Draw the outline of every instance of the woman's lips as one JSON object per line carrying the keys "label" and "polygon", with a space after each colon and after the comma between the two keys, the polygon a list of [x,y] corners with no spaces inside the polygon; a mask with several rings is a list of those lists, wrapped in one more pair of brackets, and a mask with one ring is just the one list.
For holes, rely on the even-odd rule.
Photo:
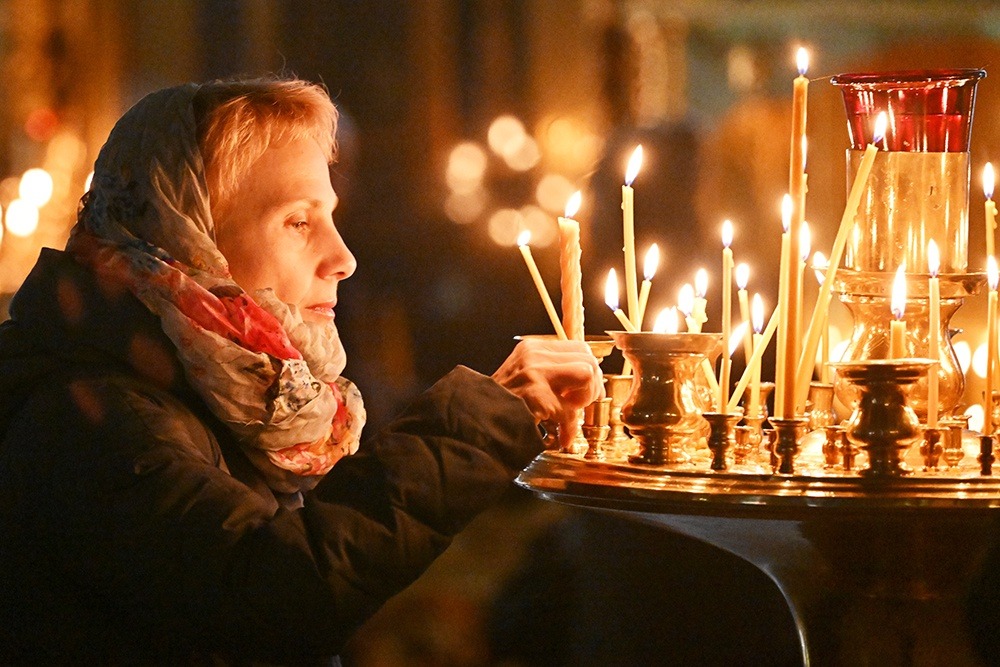
{"label": "woman's lips", "polygon": [[306,307],[306,310],[310,312],[326,318],[333,319],[335,318],[334,308],[336,304],[334,303],[326,303],[324,304],[317,304]]}

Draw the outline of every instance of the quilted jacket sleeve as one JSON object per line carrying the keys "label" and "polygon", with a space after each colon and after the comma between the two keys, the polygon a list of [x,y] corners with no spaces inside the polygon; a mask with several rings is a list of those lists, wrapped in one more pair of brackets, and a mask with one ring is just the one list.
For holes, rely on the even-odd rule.
{"label": "quilted jacket sleeve", "polygon": [[[35,570],[47,570],[58,584],[46,595],[87,607],[57,630],[91,650],[129,661],[137,655],[214,651],[274,661],[289,661],[336,653],[351,633],[387,599],[418,576],[472,517],[496,499],[542,446],[525,404],[490,379],[460,367],[432,387],[385,430],[368,439],[357,454],[340,461],[294,512],[276,509],[219,467],[218,452],[206,430],[180,403],[108,382],[71,383],[65,396],[39,396],[31,400],[7,433],[7,443],[31,443],[4,454],[3,467],[18,479],[11,506],[19,518],[12,532],[30,536],[37,554]],[[46,600],[34,600],[19,612],[19,623],[30,624],[33,613],[44,618]],[[77,620],[85,611],[102,620],[89,626]],[[37,424],[47,424],[41,438]]]}

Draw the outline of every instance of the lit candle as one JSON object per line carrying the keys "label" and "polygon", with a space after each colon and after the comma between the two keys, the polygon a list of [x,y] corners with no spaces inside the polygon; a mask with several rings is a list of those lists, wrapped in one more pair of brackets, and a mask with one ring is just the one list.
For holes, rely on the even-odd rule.
{"label": "lit candle", "polygon": [[[929,331],[928,342],[930,359],[939,362],[940,295],[940,288],[938,274],[940,263],[939,251],[936,242],[932,239],[928,244],[927,255],[930,275],[929,282],[930,311],[929,316]],[[939,364],[933,364],[928,372],[927,405],[927,427],[936,428],[938,423],[939,377]]]}
{"label": "lit candle", "polygon": [[805,403],[820,336],[830,304],[835,273],[840,264],[846,244],[855,227],[857,214],[878,150],[877,144],[884,138],[887,127],[887,115],[882,112],[877,115],[871,144],[866,147],[850,191],[830,256],[826,276],[821,287],[805,336],[805,341],[799,361],[796,380],[796,404],[801,407]]}
{"label": "lit candle", "polygon": [[[796,296],[796,301],[799,305],[799,310],[800,316],[795,320],[796,328],[795,336],[798,341],[802,340],[802,330],[803,324],[801,315],[802,309],[805,278],[805,273],[811,250],[811,231],[807,222],[802,222],[801,227],[799,243],[800,254],[797,261],[800,273],[799,278],[798,292]],[[794,382],[794,376],[792,382]]]}
{"label": "lit candle", "polygon": [[983,171],[983,186],[985,197],[986,249],[987,257],[991,256],[995,256],[995,234],[997,209],[996,205],[992,199],[995,185],[995,179],[994,170],[991,163],[987,162]]}
{"label": "lit candle", "polygon": [[694,294],[694,289],[691,284],[685,283],[681,288],[678,295],[677,309],[684,315],[688,332],[695,333],[700,332],[700,327],[693,317],[693,310],[695,297]]}
{"label": "lit candle", "polygon": [[997,309],[998,295],[997,288],[1000,281],[1000,270],[998,270],[996,258],[991,255],[987,257],[988,300],[987,355],[986,386],[984,400],[984,425],[982,433],[986,435],[992,435],[994,430],[992,410],[992,394],[995,388],[993,382],[997,351]]}
{"label": "lit candle", "polygon": [[[821,352],[820,363],[820,381],[827,384],[830,382],[829,371],[830,338],[829,319],[828,313],[824,313],[819,347]],[[828,261],[821,251],[816,251],[813,256],[813,263],[816,278],[821,289],[825,279],[825,272],[828,267]]]}
{"label": "lit candle", "polygon": [[569,338],[575,340],[584,340],[584,316],[582,282],[580,235],[579,223],[571,217],[579,210],[582,197],[578,190],[569,199],[565,208],[565,216],[558,219],[560,242],[561,287],[563,322],[564,328]]}
{"label": "lit candle", "polygon": [[642,330],[642,323],[645,313],[651,286],[651,282],[657,270],[659,261],[659,252],[657,244],[653,243],[650,247],[645,256],[644,263],[644,279],[641,285],[638,306],[638,313],[636,319],[632,322],[638,330]]}
{"label": "lit candle", "polygon": [[723,246],[722,261],[722,311],[721,315],[722,339],[727,345],[721,365],[720,372],[720,406],[727,406],[728,400],[732,351],[728,348],[732,332],[731,311],[733,256],[731,245],[733,238],[733,226],[730,220],[725,220],[722,225],[721,238]]}
{"label": "lit candle", "polygon": [[[799,253],[802,224],[804,220],[804,207],[806,187],[805,171],[806,119],[808,80],[805,76],[808,66],[808,52],[803,48],[799,48],[796,59],[799,76],[793,81],[792,131],[790,153],[789,192],[791,200],[792,212],[788,229],[790,253]],[[776,381],[780,378],[782,388],[780,406],[776,403],[775,412],[778,417],[794,418],[796,412],[795,389],[796,375],[800,346],[802,272],[797,261],[790,254],[787,269],[786,304],[782,305],[784,321],[781,327],[784,332],[784,340],[778,342],[782,353],[782,364],[776,371]]]}
{"label": "lit candle", "polygon": [[751,357],[744,372],[731,395],[728,406],[728,411],[732,412],[736,410],[752,378],[754,365],[759,365],[766,349],[770,343],[778,326],[779,320],[779,314],[776,308],[772,313],[759,344],[755,346]]}
{"label": "lit candle", "polygon": [[653,333],[659,333],[674,334],[678,333],[678,312],[675,307],[663,308],[655,320],[653,327]]}
{"label": "lit candle", "polygon": [[638,296],[636,272],[635,240],[634,233],[634,192],[632,184],[638,173],[641,166],[643,153],[642,146],[638,145],[634,150],[628,162],[626,170],[625,183],[622,188],[623,226],[626,293],[629,315],[635,318],[638,312]]}
{"label": "lit candle", "polygon": [[707,319],[707,301],[706,297],[708,288],[708,272],[703,268],[697,270],[694,283],[695,296],[692,313],[692,317],[696,322],[697,329],[696,332],[701,332],[703,326]]}
{"label": "lit candle", "polygon": [[530,230],[523,230],[519,236],[517,243],[542,302],[553,326],[559,338],[565,340],[567,335],[560,321],[548,292],[532,255],[529,244],[530,238]]}
{"label": "lit candle", "polygon": [[890,344],[889,359],[903,359],[906,355],[905,339],[906,335],[906,324],[903,318],[905,310],[906,292],[906,285],[905,266],[901,265],[897,270],[893,283],[890,307],[893,319],[890,324]]}
{"label": "lit candle", "polygon": [[605,302],[612,311],[627,332],[635,332],[636,328],[627,317],[619,306],[619,288],[615,271],[613,268],[609,270],[605,288]]}
{"label": "lit candle", "polygon": [[[763,301],[759,294],[755,294],[753,298],[752,311],[752,349],[755,349],[761,345],[764,313]],[[748,410],[748,416],[755,417],[760,414],[760,395],[761,373],[761,365],[758,361],[753,367],[750,383],[751,392]]]}
{"label": "lit candle", "polygon": [[[750,310],[748,293],[746,288],[748,284],[750,271],[749,266],[745,263],[741,263],[735,267],[735,279],[738,289],[738,298],[741,320],[745,322],[750,322]],[[746,328],[747,334],[744,339],[744,356],[747,361],[752,353],[753,346],[751,328]]]}
{"label": "lit candle", "polygon": [[790,275],[798,272],[788,267],[798,264],[791,254],[791,240],[789,231],[793,209],[792,198],[786,194],[783,198],[781,207],[783,232],[781,238],[781,250],[779,270],[778,323],[778,340],[776,352],[775,379],[775,416],[780,419],[786,416],[785,393],[792,391],[787,385],[787,378],[784,371],[786,365],[787,349],[790,325],[789,316],[790,286]]}

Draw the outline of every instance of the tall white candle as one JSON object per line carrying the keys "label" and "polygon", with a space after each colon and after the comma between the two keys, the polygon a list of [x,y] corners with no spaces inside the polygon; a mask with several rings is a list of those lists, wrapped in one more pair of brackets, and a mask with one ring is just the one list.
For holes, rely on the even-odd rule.
{"label": "tall white candle", "polygon": [[993,435],[994,427],[992,411],[992,394],[996,388],[993,383],[994,377],[994,369],[997,363],[997,323],[998,295],[997,288],[1000,281],[1000,271],[995,257],[991,255],[987,257],[988,302],[987,353],[986,386],[984,400],[984,422],[983,435]]}
{"label": "tall white candle", "polygon": [[[785,394],[793,389],[788,386],[787,377],[784,371],[788,352],[788,341],[791,324],[789,318],[788,306],[790,299],[790,275],[798,270],[789,268],[797,265],[797,261],[792,255],[791,237],[789,231],[793,211],[792,198],[786,194],[782,200],[782,220],[783,232],[781,238],[781,251],[779,271],[778,322],[778,338],[776,352],[775,377],[775,401],[774,406],[775,416],[780,419],[786,417],[786,405]],[[795,415],[787,415],[790,419]]]}
{"label": "tall white candle", "polygon": [[[763,302],[759,294],[755,294],[753,298],[751,321],[753,330],[752,343],[754,349],[761,345],[763,337],[762,332],[764,324],[764,309]],[[761,365],[759,362],[753,365],[750,383],[751,393],[747,416],[754,417],[760,414]]]}
{"label": "tall white candle", "polygon": [[569,338],[575,340],[584,340],[584,316],[581,261],[580,230],[579,223],[572,217],[579,209],[582,197],[578,190],[567,202],[564,217],[559,218],[561,285],[563,324]]}
{"label": "tall white candle", "polygon": [[[737,293],[741,320],[745,322],[751,322],[749,299],[747,289],[750,271],[749,266],[745,263],[741,263],[735,267],[734,275],[738,290]],[[752,331],[750,326],[745,330],[749,333],[744,338],[744,357],[747,361],[752,353],[753,346],[752,343]]]}
{"label": "tall white candle", "polygon": [[887,115],[882,111],[876,118],[872,141],[866,148],[853,182],[830,255],[826,277],[821,287],[813,313],[805,335],[805,341],[799,361],[796,380],[796,404],[803,407],[805,401],[821,331],[831,300],[835,274],[840,263],[846,244],[855,225],[858,211],[878,150],[877,144],[884,138],[887,127]]}
{"label": "tall white candle", "polygon": [[[928,244],[927,254],[930,276],[928,285],[930,302],[928,348],[929,346],[929,359],[940,362],[939,343],[940,315],[940,282],[938,276],[940,261],[939,251],[936,242],[932,239]],[[927,399],[927,427],[936,428],[938,423],[939,399],[939,364],[933,364],[928,372]]]}
{"label": "tall white candle", "polygon": [[634,149],[626,169],[625,183],[622,188],[623,226],[626,294],[629,316],[634,322],[638,312],[638,296],[636,266],[634,224],[634,191],[631,185],[638,174],[642,162],[643,150],[641,144]]}
{"label": "tall white candle", "polygon": [[733,238],[733,227],[731,221],[725,220],[722,225],[722,242],[723,246],[722,261],[722,338],[726,347],[720,370],[720,409],[724,408],[728,402],[731,362],[731,353],[729,347],[730,336],[732,332],[731,313],[733,255],[731,247]]}
{"label": "tall white candle", "polygon": [[996,205],[992,199],[995,185],[995,176],[993,167],[991,163],[987,162],[983,171],[983,185],[985,201],[986,251],[987,257],[991,256],[995,256],[995,234],[997,209]]}

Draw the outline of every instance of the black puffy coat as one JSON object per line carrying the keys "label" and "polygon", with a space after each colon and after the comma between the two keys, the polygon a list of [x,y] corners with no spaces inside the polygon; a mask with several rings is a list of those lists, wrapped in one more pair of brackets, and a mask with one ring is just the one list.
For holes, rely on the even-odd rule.
{"label": "black puffy coat", "polygon": [[459,367],[432,387],[384,430],[366,440],[357,454],[342,460],[299,504],[270,493],[228,433],[185,384],[171,345],[156,320],[131,294],[110,290],[65,254],[47,249],[11,305],[11,320],[0,326],[0,662],[197,662],[209,656],[227,660],[308,661],[335,654],[355,628],[391,596],[415,579],[474,515],[495,500],[542,446],[531,416],[522,401],[480,374]]}

